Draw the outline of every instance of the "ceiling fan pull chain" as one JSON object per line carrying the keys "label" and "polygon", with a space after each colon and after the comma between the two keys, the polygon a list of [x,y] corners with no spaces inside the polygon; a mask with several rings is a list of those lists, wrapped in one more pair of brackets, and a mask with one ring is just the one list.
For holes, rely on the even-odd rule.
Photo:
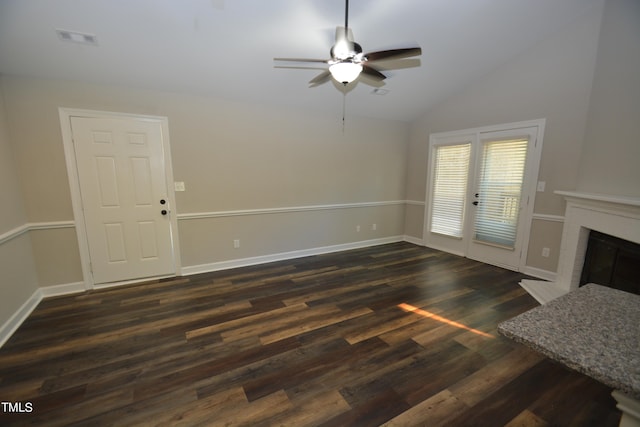
{"label": "ceiling fan pull chain", "polygon": [[346,91],[343,90],[343,101],[342,127],[342,132],[344,135],[345,129],[345,125],[346,107]]}

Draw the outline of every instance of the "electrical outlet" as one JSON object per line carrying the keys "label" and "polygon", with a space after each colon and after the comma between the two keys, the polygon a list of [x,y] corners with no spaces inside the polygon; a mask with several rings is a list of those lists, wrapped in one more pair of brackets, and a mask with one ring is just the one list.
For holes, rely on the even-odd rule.
{"label": "electrical outlet", "polygon": [[373,223],[371,228],[373,232],[374,231],[377,230],[377,224]]}
{"label": "electrical outlet", "polygon": [[356,228],[356,232],[360,232],[361,227],[359,226],[361,225],[357,225]]}
{"label": "electrical outlet", "polygon": [[240,241],[239,239],[235,239],[233,242],[233,246],[236,250],[237,249],[240,247]]}
{"label": "electrical outlet", "polygon": [[545,246],[542,250],[542,256],[545,257],[549,257],[550,255],[550,248],[546,247]]}
{"label": "electrical outlet", "polygon": [[174,190],[177,192],[181,192],[185,191],[185,183],[183,182],[174,182]]}
{"label": "electrical outlet", "polygon": [[545,181],[538,181],[537,186],[537,191],[539,192],[543,192],[545,191],[546,183]]}

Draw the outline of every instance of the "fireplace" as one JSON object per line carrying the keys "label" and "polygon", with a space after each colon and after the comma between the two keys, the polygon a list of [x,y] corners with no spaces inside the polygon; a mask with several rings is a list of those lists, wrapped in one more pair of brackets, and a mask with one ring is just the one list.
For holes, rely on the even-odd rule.
{"label": "fireplace", "polygon": [[589,234],[588,244],[580,282],[580,286],[590,283],[596,283],[635,294],[640,294],[640,249],[640,245],[593,230]]}
{"label": "fireplace", "polygon": [[563,191],[558,191],[555,193],[564,196],[567,202],[557,275],[554,282],[523,280],[521,284],[530,294],[540,302],[544,303],[579,287],[581,280],[590,235],[592,231],[604,234],[636,244],[640,244],[640,198],[625,197],[586,193]]}

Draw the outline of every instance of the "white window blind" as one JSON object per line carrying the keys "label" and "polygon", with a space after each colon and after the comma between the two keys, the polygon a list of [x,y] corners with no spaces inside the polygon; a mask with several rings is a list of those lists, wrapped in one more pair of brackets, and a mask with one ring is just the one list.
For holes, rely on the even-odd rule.
{"label": "white window blind", "polygon": [[469,142],[465,144],[437,146],[435,150],[435,160],[433,193],[431,205],[432,209],[430,231],[436,233],[458,238],[462,238],[463,232],[464,215],[471,145]]}
{"label": "white window blind", "polygon": [[524,139],[493,141],[483,143],[479,186],[477,199],[478,203],[474,227],[474,240],[481,242],[503,246],[512,249],[515,245],[520,207],[528,140]]}

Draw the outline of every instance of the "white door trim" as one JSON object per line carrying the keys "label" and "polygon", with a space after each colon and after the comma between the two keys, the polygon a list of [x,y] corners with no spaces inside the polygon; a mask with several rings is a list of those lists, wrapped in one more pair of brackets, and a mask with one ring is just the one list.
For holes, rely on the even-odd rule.
{"label": "white door trim", "polygon": [[[86,230],[86,225],[82,202],[71,123],[71,117],[120,119],[124,118],[155,122],[160,124],[162,131],[162,147],[164,158],[165,173],[167,188],[167,196],[169,200],[169,204],[174,210],[170,216],[170,226],[172,238],[172,250],[176,274],[181,270],[181,265],[178,232],[175,197],[169,138],[168,121],[167,117],[157,116],[140,115],[121,113],[59,107],[59,114],[71,196],[82,269],[84,284],[87,290],[96,288],[95,282],[91,271],[89,249]],[[128,282],[108,284],[111,285],[123,284]]]}
{"label": "white door trim", "polygon": [[[541,158],[546,118],[526,121],[509,123],[452,131],[430,134],[429,140],[426,184],[425,207],[423,221],[423,241],[425,246],[446,251],[462,256],[467,256],[466,244],[458,251],[446,249],[434,242],[429,231],[431,191],[433,170],[432,148],[435,141],[449,139],[455,140],[464,137],[469,137],[475,141],[471,144],[476,144],[482,133],[504,131],[524,128],[537,127],[537,139],[527,158],[527,168],[522,193],[524,198],[528,197],[528,203],[523,208],[521,220],[525,225],[523,229],[521,255],[519,260],[518,271],[525,271],[532,222],[536,191],[536,186]],[[475,159],[472,155],[472,161],[469,179],[475,179]],[[464,227],[468,229],[467,222]]]}

